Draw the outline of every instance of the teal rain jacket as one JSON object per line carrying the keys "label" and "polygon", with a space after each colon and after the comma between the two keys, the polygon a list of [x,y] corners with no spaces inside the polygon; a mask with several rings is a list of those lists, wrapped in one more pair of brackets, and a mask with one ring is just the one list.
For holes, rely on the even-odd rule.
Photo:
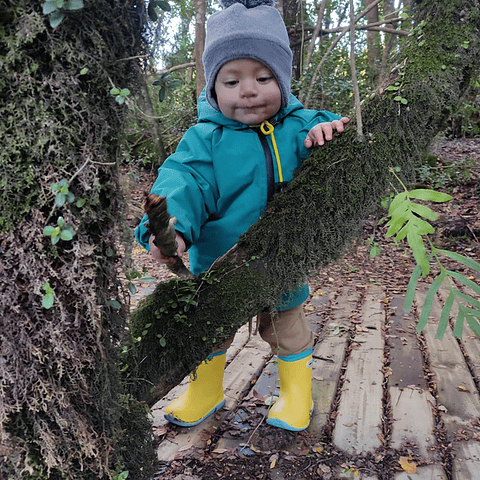
{"label": "teal rain jacket", "polygon": [[[198,122],[186,132],[177,149],[161,166],[151,192],[166,197],[169,213],[177,218],[176,229],[183,234],[189,248],[190,268],[195,275],[207,270],[215,260],[229,250],[249,227],[257,221],[266,208],[269,186],[268,175],[273,173],[275,184],[279,182],[278,170],[272,145],[271,135],[265,136],[260,130],[227,118],[209,105],[203,92],[198,101]],[[290,181],[310,152],[303,144],[309,130],[318,123],[341,119],[338,115],[325,111],[306,110],[292,94],[288,106],[269,121],[274,127],[274,134],[278,149],[284,183]],[[278,306],[278,310],[287,310],[303,303],[309,294],[307,285],[303,285],[286,295]],[[135,232],[136,240],[148,250],[149,234],[145,225],[147,219],[145,215]]]}

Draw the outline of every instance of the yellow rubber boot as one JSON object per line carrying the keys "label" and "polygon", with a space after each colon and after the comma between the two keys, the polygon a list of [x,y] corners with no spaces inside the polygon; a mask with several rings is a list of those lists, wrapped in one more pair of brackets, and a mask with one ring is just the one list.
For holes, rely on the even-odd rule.
{"label": "yellow rubber boot", "polygon": [[310,422],[310,417],[313,410],[313,403],[311,391],[312,377],[312,348],[298,354],[279,358],[278,366],[280,378],[280,391],[279,398],[270,410],[267,420],[267,424],[284,429],[292,431],[298,431],[305,430],[308,426]]}
{"label": "yellow rubber boot", "polygon": [[164,416],[168,421],[177,425],[189,427],[197,425],[205,419],[223,407],[225,402],[223,390],[223,378],[226,356],[226,352],[220,352],[211,356],[198,367],[195,375],[192,374],[187,390],[178,398],[172,402],[166,407]]}

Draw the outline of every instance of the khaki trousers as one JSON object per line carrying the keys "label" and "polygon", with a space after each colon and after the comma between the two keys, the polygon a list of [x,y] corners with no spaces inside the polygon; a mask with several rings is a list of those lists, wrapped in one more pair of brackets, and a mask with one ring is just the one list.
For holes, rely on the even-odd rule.
{"label": "khaki trousers", "polygon": [[[262,339],[266,341],[271,347],[273,352],[279,356],[285,356],[297,354],[309,349],[313,346],[314,337],[313,332],[309,329],[302,304],[289,310],[275,312],[273,315],[269,312],[263,312],[257,316],[258,328],[259,333]],[[214,349],[214,353],[227,350],[233,342],[233,337]]]}

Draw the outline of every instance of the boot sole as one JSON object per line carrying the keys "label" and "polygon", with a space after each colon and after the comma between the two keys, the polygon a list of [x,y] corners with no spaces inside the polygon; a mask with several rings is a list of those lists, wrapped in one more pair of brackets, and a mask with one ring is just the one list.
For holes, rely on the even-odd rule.
{"label": "boot sole", "polygon": [[179,426],[186,427],[190,427],[195,426],[199,424],[207,418],[219,410],[224,406],[225,402],[225,400],[223,400],[203,417],[197,421],[191,422],[185,422],[179,419],[175,418],[172,414],[168,414],[164,415],[164,418],[169,421],[169,422]]}

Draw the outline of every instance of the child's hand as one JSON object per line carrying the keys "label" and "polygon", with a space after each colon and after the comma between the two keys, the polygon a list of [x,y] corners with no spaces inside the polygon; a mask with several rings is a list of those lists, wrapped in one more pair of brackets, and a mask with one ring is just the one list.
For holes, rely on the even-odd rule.
{"label": "child's hand", "polygon": [[309,132],[304,142],[305,147],[309,149],[315,146],[324,145],[325,141],[330,141],[333,137],[333,131],[335,130],[341,134],[344,130],[344,124],[348,123],[351,119],[344,117],[339,120],[335,120],[331,122],[327,122],[321,123],[312,128]]}
{"label": "child's hand", "polygon": [[[165,265],[170,266],[174,265],[176,261],[175,257],[171,257],[164,255],[158,247],[153,243],[154,235],[151,235],[149,239],[150,252],[153,258],[160,263]],[[177,244],[177,256],[181,258],[186,250],[186,245],[182,235],[177,232],[175,237]]]}

